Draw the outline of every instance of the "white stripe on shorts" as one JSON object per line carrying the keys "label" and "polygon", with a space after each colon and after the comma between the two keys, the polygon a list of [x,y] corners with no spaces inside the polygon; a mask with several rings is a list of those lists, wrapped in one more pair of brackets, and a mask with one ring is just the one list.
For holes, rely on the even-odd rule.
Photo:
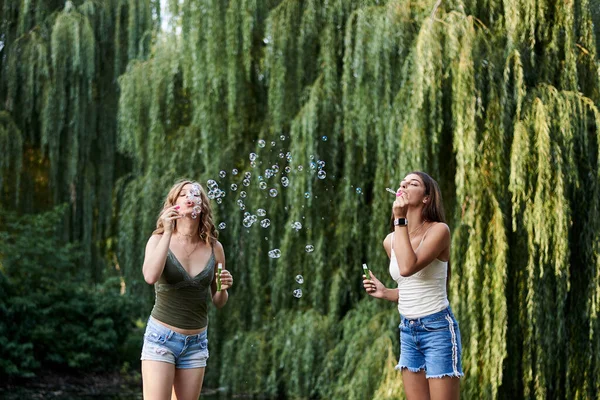
{"label": "white stripe on shorts", "polygon": [[460,376],[457,369],[457,364],[458,360],[457,353],[457,344],[456,335],[452,318],[448,315],[446,315],[445,318],[448,321],[449,325],[449,329],[451,333],[452,341],[452,361],[453,371],[455,376]]}

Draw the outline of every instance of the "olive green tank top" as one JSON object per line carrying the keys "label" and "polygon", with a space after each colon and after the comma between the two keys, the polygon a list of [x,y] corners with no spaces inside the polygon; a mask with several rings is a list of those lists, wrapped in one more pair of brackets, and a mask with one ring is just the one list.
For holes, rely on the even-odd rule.
{"label": "olive green tank top", "polygon": [[159,279],[155,284],[155,304],[151,313],[152,318],[181,329],[200,329],[208,326],[208,303],[210,299],[210,286],[214,277],[215,258],[213,249],[205,267],[197,276],[191,277],[174,255],[169,248],[163,271]]}

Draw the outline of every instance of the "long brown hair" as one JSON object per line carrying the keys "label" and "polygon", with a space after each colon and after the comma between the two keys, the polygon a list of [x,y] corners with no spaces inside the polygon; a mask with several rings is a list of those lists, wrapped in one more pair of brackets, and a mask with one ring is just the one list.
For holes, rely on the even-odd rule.
{"label": "long brown hair", "polygon": [[[185,184],[198,185],[200,192],[200,197],[202,202],[201,206],[201,212],[199,216],[198,236],[207,244],[213,244],[217,241],[218,233],[214,225],[212,217],[212,212],[209,200],[202,185],[195,181],[184,179],[175,183],[169,191],[164,203],[163,207],[159,214],[159,218],[157,219],[156,228],[152,234],[164,234],[164,227],[160,215],[166,208],[174,206]],[[175,220],[175,227],[176,229],[177,220]]]}
{"label": "long brown hair", "polygon": [[422,211],[422,216],[424,221],[441,222],[446,223],[443,201],[440,189],[438,184],[431,176],[424,172],[420,171],[414,171],[409,174],[417,174],[422,180],[425,187],[425,195],[430,197]]}
{"label": "long brown hair", "polygon": [[[418,171],[413,171],[406,175],[414,174],[418,175],[422,180],[425,187],[425,195],[430,197],[428,202],[427,202],[422,210],[422,215],[423,221],[438,222],[446,223],[443,201],[440,189],[438,184],[431,176],[424,172]],[[395,226],[393,224],[394,216],[392,212],[390,220],[390,230],[393,231]]]}

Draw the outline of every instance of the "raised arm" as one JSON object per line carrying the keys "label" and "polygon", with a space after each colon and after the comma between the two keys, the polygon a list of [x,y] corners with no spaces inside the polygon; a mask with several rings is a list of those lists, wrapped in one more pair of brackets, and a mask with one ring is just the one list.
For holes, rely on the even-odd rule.
{"label": "raised arm", "polygon": [[163,271],[165,264],[173,229],[173,221],[182,217],[178,212],[179,206],[175,206],[164,209],[159,219],[162,219],[164,230],[163,234],[152,235],[148,241],[146,247],[143,268],[143,273],[145,281],[149,284],[153,284],[158,281]]}
{"label": "raised arm", "polygon": [[450,244],[450,232],[448,226],[444,223],[434,223],[427,233],[423,242],[416,252],[413,250],[407,230],[406,226],[396,226],[395,231],[393,248],[401,275],[405,277],[410,276],[418,272],[427,266],[443,252],[449,248]]}

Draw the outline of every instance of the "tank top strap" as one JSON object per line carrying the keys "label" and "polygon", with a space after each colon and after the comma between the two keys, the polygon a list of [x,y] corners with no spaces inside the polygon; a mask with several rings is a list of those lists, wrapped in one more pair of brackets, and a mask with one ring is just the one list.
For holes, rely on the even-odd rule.
{"label": "tank top strap", "polygon": [[428,232],[435,224],[435,223],[433,224],[427,229],[423,235],[423,236],[418,247],[419,248],[423,242]]}

